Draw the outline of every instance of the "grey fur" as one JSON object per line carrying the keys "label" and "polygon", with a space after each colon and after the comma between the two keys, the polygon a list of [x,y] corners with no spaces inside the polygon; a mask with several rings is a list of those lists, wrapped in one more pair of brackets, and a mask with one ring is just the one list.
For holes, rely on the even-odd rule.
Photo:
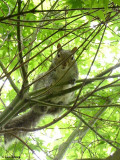
{"label": "grey fur", "polygon": [[[74,86],[74,82],[78,79],[78,71],[77,64],[73,56],[73,52],[75,52],[77,48],[73,48],[73,50],[63,50],[60,44],[57,45],[58,52],[54,59],[53,60],[49,69],[48,72],[43,73],[37,76],[36,80],[42,77],[42,78],[34,83],[34,90],[35,90],[46,87],[48,88],[48,91],[44,93],[46,95],[50,93],[58,93],[58,92],[69,88],[73,86]],[[53,115],[58,114],[62,111],[62,108],[58,107],[59,108],[54,107],[46,106],[48,107],[42,106],[38,106],[38,104],[37,104],[31,108],[31,110],[24,114],[20,116],[18,116],[12,119],[9,123],[5,125],[5,128],[24,127],[28,128],[35,127],[36,125],[43,116],[49,114]],[[50,99],[49,102],[57,104],[69,104],[69,103],[75,94],[72,92],[53,98]],[[7,133],[4,135],[5,139],[5,144],[7,144],[11,143],[14,139],[15,138],[11,135]],[[64,82],[71,82],[71,84],[67,84],[62,86],[53,86],[57,83],[62,83]],[[18,136],[25,136],[26,134],[26,132],[17,132],[17,131],[13,133],[17,135]],[[45,74],[49,72],[49,74],[45,75]],[[36,98],[39,99],[39,98],[40,97]],[[51,72],[49,71],[52,70]]]}

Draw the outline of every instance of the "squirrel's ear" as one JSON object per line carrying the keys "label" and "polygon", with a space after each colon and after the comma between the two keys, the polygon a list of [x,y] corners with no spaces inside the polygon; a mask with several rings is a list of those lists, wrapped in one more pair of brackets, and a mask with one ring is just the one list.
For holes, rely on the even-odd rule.
{"label": "squirrel's ear", "polygon": [[77,51],[77,47],[75,47],[70,51],[73,53],[75,53]]}
{"label": "squirrel's ear", "polygon": [[62,47],[60,43],[58,43],[57,47],[58,51],[62,50]]}

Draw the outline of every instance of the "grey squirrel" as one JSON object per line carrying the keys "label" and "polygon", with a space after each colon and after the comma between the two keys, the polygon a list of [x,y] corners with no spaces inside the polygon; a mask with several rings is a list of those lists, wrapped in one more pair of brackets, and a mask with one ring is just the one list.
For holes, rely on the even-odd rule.
{"label": "grey squirrel", "polygon": [[[76,53],[77,47],[75,47],[71,50],[63,50],[60,44],[58,44],[57,47],[57,54],[53,60],[50,66],[48,71],[37,76],[36,81],[37,79],[39,80],[34,83],[33,90],[35,90],[40,89],[46,87],[48,88],[48,93],[46,90],[45,94],[46,96],[49,92],[52,93],[58,93],[58,92],[72,87],[76,83],[74,83],[78,78],[78,68],[74,56],[75,51]],[[62,110],[62,108],[58,107],[53,107],[40,105],[36,104],[26,113],[22,115],[18,116],[14,118],[9,122],[5,125],[6,130],[7,129],[17,127],[24,127],[28,128],[35,127],[36,125],[42,117],[48,114],[53,115],[60,113]],[[47,101],[48,102],[56,104],[69,104],[69,103],[72,99],[75,93],[71,92],[60,96],[58,96]],[[5,135],[4,133],[5,144],[8,145],[14,140],[14,136],[8,133],[6,133]],[[12,133],[18,136],[25,136],[26,134],[26,132],[18,132],[16,131]],[[65,83],[63,82],[67,82],[70,84],[65,84],[61,86],[57,85],[58,86],[53,86],[57,83]],[[39,79],[40,77],[40,81]],[[50,87],[50,91],[49,89]]]}

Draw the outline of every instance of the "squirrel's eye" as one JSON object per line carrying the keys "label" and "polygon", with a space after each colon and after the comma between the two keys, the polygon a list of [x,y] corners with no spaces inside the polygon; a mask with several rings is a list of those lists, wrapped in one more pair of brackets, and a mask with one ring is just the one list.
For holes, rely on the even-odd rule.
{"label": "squirrel's eye", "polygon": [[71,57],[71,60],[75,59],[74,58],[73,54]]}
{"label": "squirrel's eye", "polygon": [[60,54],[58,52],[57,56],[60,57]]}

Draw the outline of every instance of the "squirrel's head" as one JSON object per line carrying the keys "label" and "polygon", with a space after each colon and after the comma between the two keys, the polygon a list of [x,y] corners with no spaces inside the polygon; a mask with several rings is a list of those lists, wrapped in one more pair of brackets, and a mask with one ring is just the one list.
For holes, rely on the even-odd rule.
{"label": "squirrel's head", "polygon": [[62,47],[60,43],[57,45],[57,51],[58,49],[57,54],[54,60],[54,61],[56,65],[60,64],[60,67],[63,69],[67,69],[73,64],[71,63],[75,63],[74,53],[77,51],[77,47],[75,47],[71,50],[66,50],[62,49]]}

